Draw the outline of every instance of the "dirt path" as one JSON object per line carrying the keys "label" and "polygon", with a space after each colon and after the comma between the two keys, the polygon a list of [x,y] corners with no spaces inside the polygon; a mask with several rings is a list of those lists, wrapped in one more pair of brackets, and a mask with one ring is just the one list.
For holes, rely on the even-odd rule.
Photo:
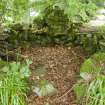
{"label": "dirt path", "polygon": [[[35,82],[35,81],[39,81],[41,79],[45,79],[49,81],[49,82],[53,84],[53,86],[57,88],[58,92],[58,93],[52,96],[48,96],[40,98],[34,93],[31,93],[28,98],[29,104],[30,105],[50,105],[45,102],[49,102],[53,103],[51,105],[77,105],[76,102],[75,96],[73,92],[74,91],[69,92],[64,96],[63,97],[61,96],[65,94],[65,92],[69,91],[70,87],[71,89],[74,83],[75,84],[77,80],[79,74],[79,70],[82,62],[84,61],[84,57],[85,55],[81,48],[78,47],[74,48],[70,48],[72,47],[65,48],[61,46],[57,46],[55,47],[46,47],[30,48],[30,50],[28,50],[24,51],[24,55],[28,56],[28,58],[32,59],[33,63],[31,67],[32,69],[32,75],[30,79],[31,80]],[[39,66],[44,66],[46,68],[47,72],[44,77],[39,78],[35,73],[35,69]],[[63,98],[58,98],[61,97]]]}

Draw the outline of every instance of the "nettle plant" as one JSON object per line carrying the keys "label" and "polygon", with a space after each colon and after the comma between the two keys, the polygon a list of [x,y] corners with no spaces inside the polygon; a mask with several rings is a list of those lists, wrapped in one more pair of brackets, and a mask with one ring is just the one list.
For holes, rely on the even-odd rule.
{"label": "nettle plant", "polygon": [[81,78],[79,82],[74,86],[74,90],[76,94],[77,98],[80,103],[80,104],[85,105],[105,105],[105,53],[99,53],[95,54],[84,62],[81,68],[80,74]]}
{"label": "nettle plant", "polygon": [[29,65],[32,63],[28,60],[25,60],[27,61],[21,64],[20,62],[15,62],[9,63],[2,61],[0,61],[0,105],[27,105],[26,100],[26,93],[29,89],[29,85],[27,79],[30,75]]}

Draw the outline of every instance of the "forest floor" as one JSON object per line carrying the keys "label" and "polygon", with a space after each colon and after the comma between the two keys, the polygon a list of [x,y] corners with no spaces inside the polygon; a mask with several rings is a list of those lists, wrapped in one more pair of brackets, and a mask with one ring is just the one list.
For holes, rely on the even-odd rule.
{"label": "forest floor", "polygon": [[[49,81],[58,91],[57,93],[52,96],[39,97],[33,92],[30,93],[28,97],[28,105],[77,105],[76,98],[74,94],[73,90],[71,90],[71,89],[76,82],[77,82],[79,75],[80,68],[85,58],[85,52],[79,47],[73,47],[75,48],[69,47],[56,46],[54,47],[37,47],[28,49],[23,52],[25,56],[26,56],[30,59],[32,59],[33,63],[31,66],[32,72],[32,74],[30,78],[30,82],[31,80],[35,82],[37,81],[44,80],[45,80]],[[40,77],[41,76],[35,75],[38,74],[34,71],[36,70],[38,66],[43,66],[46,68],[47,72],[44,76]],[[50,103],[52,104],[47,104]]]}

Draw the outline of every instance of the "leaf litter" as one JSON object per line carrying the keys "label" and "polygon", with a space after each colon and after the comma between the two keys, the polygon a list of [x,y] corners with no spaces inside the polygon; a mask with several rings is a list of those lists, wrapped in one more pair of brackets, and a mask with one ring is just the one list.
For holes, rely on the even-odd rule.
{"label": "leaf litter", "polygon": [[[85,58],[86,53],[84,52],[82,48],[78,47],[68,47],[60,46],[57,46],[53,47],[35,47],[23,50],[23,54],[33,61],[33,63],[31,66],[32,70],[32,74],[30,78],[30,82],[35,86],[37,87],[41,82],[42,81],[48,81],[49,85],[48,84],[45,86],[51,86],[52,90],[54,89],[58,91],[51,95],[46,95],[41,97],[33,91],[32,90],[28,96],[28,105],[77,105],[77,103],[75,95],[72,88],[74,84],[78,81],[80,67],[83,62]],[[38,88],[37,89],[38,91]]]}

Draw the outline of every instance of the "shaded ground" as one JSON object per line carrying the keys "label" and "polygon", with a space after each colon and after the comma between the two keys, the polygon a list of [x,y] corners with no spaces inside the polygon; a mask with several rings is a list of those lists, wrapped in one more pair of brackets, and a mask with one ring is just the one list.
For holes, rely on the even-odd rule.
{"label": "shaded ground", "polygon": [[[32,75],[30,79],[31,80],[35,82],[35,81],[39,81],[41,79],[45,79],[49,81],[49,82],[53,84],[53,86],[57,88],[58,89],[58,93],[54,94],[56,95],[43,97],[42,98],[38,97],[35,93],[31,93],[28,98],[29,105],[50,105],[48,104],[45,103],[49,102],[47,103],[52,103],[51,105],[77,105],[76,102],[75,96],[72,90],[71,92],[70,89],[72,88],[73,84],[75,84],[77,80],[79,75],[79,71],[81,64],[84,60],[85,55],[82,49],[78,47],[74,48],[68,47],[65,48],[61,46],[57,46],[55,47],[43,47],[31,48],[25,51],[24,50],[24,55],[27,56],[32,59],[33,63],[31,67],[32,69]],[[35,69],[42,64],[45,68],[46,68],[47,72],[44,77],[39,78],[35,73]]]}

